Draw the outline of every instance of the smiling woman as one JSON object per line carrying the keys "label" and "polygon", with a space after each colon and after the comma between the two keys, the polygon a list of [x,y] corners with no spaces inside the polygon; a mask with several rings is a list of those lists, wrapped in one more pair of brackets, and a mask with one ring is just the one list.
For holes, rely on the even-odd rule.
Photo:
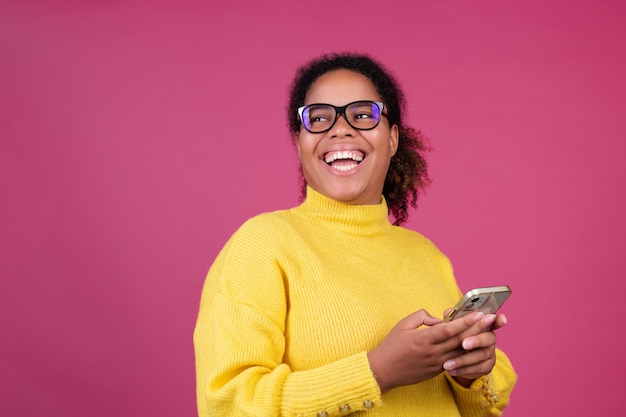
{"label": "smiling woman", "polygon": [[214,261],[205,282],[194,338],[196,353],[197,395],[199,416],[329,416],[369,410],[374,416],[472,416],[501,415],[517,377],[506,355],[496,348],[495,330],[507,324],[506,316],[479,313],[444,323],[437,317],[461,296],[448,259],[424,235],[392,224],[390,215],[398,226],[406,220],[408,205],[415,206],[418,193],[428,182],[423,139],[417,131],[403,124],[404,97],[392,75],[373,59],[365,55],[338,54],[321,57],[299,69],[292,87],[288,109],[289,126],[300,159],[304,201],[296,208],[258,215],[245,223],[231,238]]}
{"label": "smiling woman", "polygon": [[[349,126],[367,135],[365,131],[376,128],[381,122],[382,116],[387,120],[387,126],[393,130],[390,134],[396,136],[393,140],[397,142],[384,179],[383,193],[390,212],[395,217],[395,224],[402,224],[407,220],[409,206],[417,207],[417,197],[430,182],[424,153],[430,149],[425,138],[417,131],[405,124],[403,116],[406,105],[404,95],[395,78],[378,63],[368,57],[348,54],[340,54],[330,57],[321,57],[300,68],[293,83],[288,108],[288,126],[297,147],[302,126],[310,133],[322,133],[330,130],[342,115]],[[328,122],[318,129],[312,129],[307,126],[312,121],[311,116],[319,117],[319,114],[303,111],[308,108],[315,110],[319,105],[312,94],[325,98],[323,88],[330,89],[328,97],[333,96],[333,84],[324,85],[324,80],[330,78],[341,78],[342,74],[348,83],[353,83],[354,90],[348,91],[348,95],[356,96],[353,92],[368,94],[372,99],[364,102],[374,101],[376,108],[370,110],[371,118],[366,116],[365,120],[373,121],[364,124],[356,122],[364,117],[346,104],[345,109],[328,104],[332,113],[328,118]],[[307,178],[302,171],[300,178],[302,186],[302,197],[306,196]],[[363,97],[359,97],[358,101],[363,102]],[[337,109],[344,109],[343,114]],[[349,89],[344,84],[344,90]]]}
{"label": "smiling woman", "polygon": [[[305,100],[304,115],[308,119],[301,124],[306,128],[296,133],[297,148],[304,177],[312,188],[334,200],[352,204],[380,204],[384,183],[391,159],[397,150],[398,138],[398,126],[390,124],[387,120],[381,121],[380,113],[385,104],[378,105],[381,99],[374,86],[365,75],[343,69],[328,72],[317,79],[310,88]],[[330,102],[339,104],[352,103],[344,108],[310,103]]]}

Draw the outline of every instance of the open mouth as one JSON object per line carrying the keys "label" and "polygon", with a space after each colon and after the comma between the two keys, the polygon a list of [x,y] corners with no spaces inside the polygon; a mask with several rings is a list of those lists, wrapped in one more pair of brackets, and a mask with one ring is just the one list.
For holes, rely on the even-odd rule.
{"label": "open mouth", "polygon": [[326,164],[332,167],[341,171],[348,171],[355,168],[357,166],[362,162],[365,156],[362,152],[353,150],[351,151],[339,151],[329,152],[324,155],[324,160]]}

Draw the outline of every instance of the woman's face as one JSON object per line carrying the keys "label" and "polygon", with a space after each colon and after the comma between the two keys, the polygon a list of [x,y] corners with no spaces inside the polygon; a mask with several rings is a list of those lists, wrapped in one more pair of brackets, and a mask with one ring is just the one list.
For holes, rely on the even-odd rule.
{"label": "woman's face", "polygon": [[[302,125],[296,137],[299,158],[306,181],[316,191],[334,200],[351,204],[379,204],[391,157],[395,154],[398,144],[398,129],[396,125],[390,127],[387,118],[382,116],[378,125],[373,130],[358,130],[349,125],[341,114],[332,128],[324,133],[310,133]],[[318,78],[312,85],[305,98],[305,105],[316,103],[324,103],[341,106],[360,100],[382,101],[371,81],[364,75],[343,69],[330,71]]]}

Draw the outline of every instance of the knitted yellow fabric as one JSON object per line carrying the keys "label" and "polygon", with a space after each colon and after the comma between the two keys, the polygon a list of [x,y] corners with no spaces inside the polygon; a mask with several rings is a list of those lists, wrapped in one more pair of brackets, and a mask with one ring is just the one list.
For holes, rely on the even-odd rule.
{"label": "knitted yellow fabric", "polygon": [[248,221],[232,236],[211,267],[203,290],[199,315],[194,334],[199,416],[339,416],[347,414],[369,416],[469,416],[501,415],[517,377],[509,361],[501,351],[497,351],[497,364],[490,376],[479,379],[469,388],[463,388],[444,373],[423,383],[394,389],[382,395],[369,367],[367,352],[374,349],[400,319],[421,308],[438,317],[457,301],[461,294],[454,279],[449,261],[431,242],[418,233],[389,224],[386,204],[367,206],[346,205],[329,199],[309,188],[306,201],[296,208],[263,214]]}

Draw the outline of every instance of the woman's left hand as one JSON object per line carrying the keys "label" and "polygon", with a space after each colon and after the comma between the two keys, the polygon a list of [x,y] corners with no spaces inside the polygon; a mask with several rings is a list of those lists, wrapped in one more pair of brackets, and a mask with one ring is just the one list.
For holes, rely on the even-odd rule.
{"label": "woman's left hand", "polygon": [[494,315],[494,314],[487,315],[463,335],[462,342],[459,356],[449,360],[444,363],[444,369],[459,382],[463,386],[469,387],[474,380],[490,373],[494,366],[496,361],[495,351],[497,338],[494,330],[505,326],[507,322],[506,316],[502,314]]}

